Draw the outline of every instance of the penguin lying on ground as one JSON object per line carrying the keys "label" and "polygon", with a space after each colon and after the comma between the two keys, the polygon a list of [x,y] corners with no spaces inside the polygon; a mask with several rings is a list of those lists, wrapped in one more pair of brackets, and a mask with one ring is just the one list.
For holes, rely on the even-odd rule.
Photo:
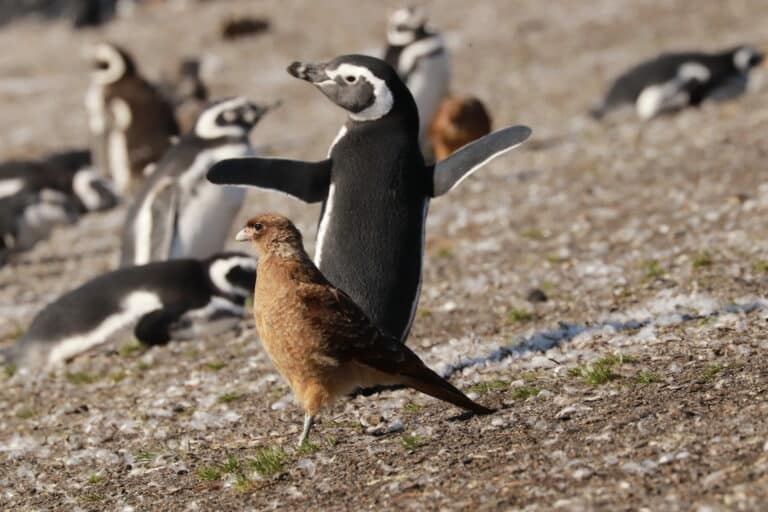
{"label": "penguin lying on ground", "polygon": [[75,150],[50,154],[42,160],[11,161],[0,164],[0,254],[7,257],[7,252],[27,249],[43,238],[57,225],[74,222],[79,216],[87,212],[98,211],[114,207],[118,200],[110,182],[92,169],[89,151]]}
{"label": "penguin lying on ground", "polygon": [[198,117],[194,130],[183,136],[180,141],[168,150],[142,188],[128,212],[122,235],[121,266],[144,264],[153,261],[187,257],[204,258],[223,249],[233,221],[241,207],[246,191],[241,188],[224,188],[213,185],[206,180],[206,174],[212,165],[223,159],[241,157],[255,154],[249,142],[249,133],[270,108],[256,105],[239,96],[211,104]]}
{"label": "penguin lying on ground", "polygon": [[449,57],[441,36],[429,29],[424,11],[409,7],[397,10],[390,17],[387,35],[387,46],[384,60],[395,69],[412,94],[417,106],[420,120],[419,131],[421,145],[426,155],[431,152],[427,135],[428,129],[442,99],[447,95],[450,88],[450,68]]}
{"label": "penguin lying on ground", "polygon": [[123,49],[113,44],[101,43],[91,50],[94,68],[91,77],[91,85],[85,99],[93,141],[92,151],[97,168],[111,176],[119,193],[125,194],[135,189],[143,180],[147,166],[157,161],[171,144],[171,137],[179,133],[172,106],[153,85],[140,76],[133,58]]}
{"label": "penguin lying on ground", "polygon": [[382,60],[362,55],[347,55],[319,64],[294,62],[287,70],[294,76],[312,83],[333,102],[348,111],[349,117],[331,146],[327,159],[315,162],[260,158],[226,160],[214,166],[208,175],[212,183],[250,185],[282,191],[309,203],[323,202],[316,244],[315,263],[335,287],[345,290],[382,331],[402,340],[407,336],[416,309],[421,281],[425,223],[429,200],[449,191],[487,162],[525,141],[532,131],[524,125],[506,128],[475,141],[436,165],[426,167],[418,143],[418,113],[412,95],[393,69]]}
{"label": "penguin lying on ground", "polygon": [[696,106],[708,99],[718,96],[724,87],[731,87],[735,84],[740,84],[744,89],[749,71],[763,62],[763,54],[748,46],[742,46],[713,54],[696,52],[680,53],[665,53],[655,58],[641,63],[621,75],[613,82],[601,104],[592,109],[591,115],[597,119],[624,105],[634,104],[638,116],[642,119],[649,119],[663,113],[679,110],[688,106]]}
{"label": "penguin lying on ground", "polygon": [[461,147],[491,132],[491,119],[483,103],[477,98],[466,96],[448,96],[441,103],[429,127],[429,139],[433,149],[436,161],[442,160]]}
{"label": "penguin lying on ground", "polygon": [[15,344],[0,351],[5,362],[32,369],[48,369],[95,347],[133,334],[140,342],[151,345],[218,332],[230,328],[243,318],[246,298],[252,294],[255,283],[256,262],[252,257],[239,253],[222,253],[203,261],[188,259],[160,262],[108,272],[63,295],[43,309],[33,320],[28,330]]}

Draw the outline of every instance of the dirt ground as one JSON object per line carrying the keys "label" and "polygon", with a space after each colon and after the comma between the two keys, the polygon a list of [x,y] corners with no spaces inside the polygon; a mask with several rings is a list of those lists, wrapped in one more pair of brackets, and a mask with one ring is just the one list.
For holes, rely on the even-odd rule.
{"label": "dirt ground", "polygon": [[[483,403],[501,408],[493,416],[465,418],[457,410],[409,390],[344,400],[321,417],[311,447],[294,449],[302,417],[256,340],[250,319],[230,335],[147,350],[129,341],[82,357],[35,383],[8,372],[0,378],[0,510],[262,510],[266,509],[397,510],[768,510],[768,275],[767,74],[757,72],[745,97],[641,124],[628,113],[598,125],[583,113],[603,92],[606,80],[634,62],[664,49],[717,49],[745,42],[768,48],[768,3],[751,0],[552,0],[442,1],[429,4],[434,25],[444,31],[452,54],[454,91],[474,93],[490,106],[496,126],[527,123],[535,132],[528,144],[496,161],[430,205],[423,293],[409,344],[433,367],[452,374],[451,381]],[[252,140],[267,153],[302,159],[322,158],[344,117],[340,110],[284,70],[291,61],[382,49],[386,16],[398,2],[182,1],[137,12],[99,32],[72,33],[65,25],[24,22],[0,29],[0,154],[4,159],[85,144],[86,120],[82,102],[88,78],[79,52],[86,43],[106,38],[129,46],[147,77],[158,78],[185,55],[203,54],[205,75],[215,95],[243,94],[266,103],[281,98],[285,104],[256,127]],[[55,231],[52,237],[0,269],[0,341],[12,342],[46,301],[115,265],[124,207]],[[274,210],[296,219],[311,247],[318,210],[275,193],[252,192],[241,217]],[[261,36],[226,44],[217,37],[222,19],[245,13],[270,17],[273,30]],[[530,290],[541,290],[548,300],[531,302]]]}

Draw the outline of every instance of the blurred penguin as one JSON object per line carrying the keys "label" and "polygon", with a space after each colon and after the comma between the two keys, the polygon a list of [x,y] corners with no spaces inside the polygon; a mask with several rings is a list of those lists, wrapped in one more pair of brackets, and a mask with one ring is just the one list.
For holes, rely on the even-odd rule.
{"label": "blurred penguin", "polygon": [[431,152],[427,132],[440,103],[450,90],[450,73],[449,56],[441,36],[429,28],[424,11],[409,7],[396,10],[390,17],[387,35],[387,46],[384,60],[393,67],[411,92],[416,102],[420,120],[419,126],[420,142],[422,149],[428,156]]}
{"label": "blurred penguin", "polygon": [[113,44],[101,43],[92,48],[91,55],[94,68],[91,75],[91,86],[86,97],[86,104],[89,114],[89,123],[93,138],[93,152],[97,167],[111,176],[119,193],[124,194],[134,191],[143,180],[149,165],[157,162],[170,145],[172,137],[179,133],[172,106],[159,91],[140,75],[133,59],[125,50]]}
{"label": "blurred penguin", "polygon": [[173,106],[180,133],[185,134],[194,128],[195,121],[204,108],[209,98],[209,92],[201,76],[201,61],[197,58],[185,58],[180,63],[174,75],[163,81],[160,87],[162,92]]}

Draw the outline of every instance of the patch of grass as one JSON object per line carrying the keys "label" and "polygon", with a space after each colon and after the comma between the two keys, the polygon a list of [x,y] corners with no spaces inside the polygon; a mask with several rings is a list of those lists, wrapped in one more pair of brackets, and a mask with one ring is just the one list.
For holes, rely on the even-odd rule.
{"label": "patch of grass", "polygon": [[634,377],[635,383],[645,385],[659,382],[661,380],[657,374],[651,372],[647,372],[643,371],[644,372],[640,372]]}
{"label": "patch of grass", "polygon": [[269,447],[258,450],[254,458],[248,460],[248,466],[262,476],[270,476],[282,471],[285,463],[288,457],[284,450],[280,447]]}
{"label": "patch of grass", "polygon": [[582,379],[588,384],[594,386],[599,386],[617,378],[619,376],[612,371],[611,367],[599,366],[592,366],[594,367],[586,368],[582,373]]}
{"label": "patch of grass", "polygon": [[477,383],[469,387],[468,391],[480,394],[485,394],[491,391],[504,390],[509,387],[509,382],[504,380],[498,379]]}
{"label": "patch of grass", "polygon": [[220,469],[212,464],[208,466],[204,466],[199,468],[197,472],[197,476],[201,479],[207,481],[216,481],[220,479],[222,475]]}
{"label": "patch of grass", "polygon": [[534,315],[531,312],[524,310],[513,308],[507,314],[507,318],[508,322],[513,323],[523,323],[528,322],[534,319]]}
{"label": "patch of grass", "polygon": [[644,275],[646,279],[656,279],[662,277],[665,273],[665,271],[658,260],[646,260],[641,265]]}
{"label": "patch of grass", "polygon": [[533,386],[524,386],[526,385],[514,388],[511,393],[513,399],[518,400],[525,400],[532,396],[538,395],[540,391],[540,388]]}
{"label": "patch of grass", "polygon": [[9,363],[4,366],[3,372],[6,377],[9,378],[13,377],[16,373],[18,369],[16,364],[12,363]]}
{"label": "patch of grass", "polygon": [[152,366],[152,365],[143,361],[139,361],[136,365],[136,368],[140,371],[144,371],[148,370],[153,367]]}
{"label": "patch of grass", "polygon": [[213,371],[218,371],[226,367],[226,363],[225,362],[216,360],[218,361],[215,361],[209,362],[205,364],[206,368],[207,368]]}
{"label": "patch of grass", "polygon": [[105,480],[105,477],[101,475],[94,473],[88,477],[88,482],[91,484],[95,485],[100,483]]}
{"label": "patch of grass", "polygon": [[537,228],[526,228],[520,232],[520,236],[523,238],[536,241],[540,241],[546,239],[546,234],[541,230]]}
{"label": "patch of grass", "polygon": [[316,444],[306,439],[298,448],[297,453],[301,455],[309,455],[314,453],[320,450],[320,447]]}
{"label": "patch of grass", "polygon": [[230,392],[222,394],[218,398],[218,403],[230,403],[240,399],[244,395],[234,392]]}
{"label": "patch of grass", "polygon": [[232,473],[238,473],[241,469],[241,463],[237,458],[233,457],[228,457],[226,461],[221,465],[221,470],[225,473],[229,474]]}
{"label": "patch of grass", "polygon": [[526,382],[533,382],[537,380],[538,378],[537,374],[533,372],[524,372],[518,375],[518,377],[522,380]]}
{"label": "patch of grass", "polygon": [[707,382],[713,380],[715,376],[721,372],[725,367],[722,363],[711,363],[706,366],[702,372],[700,380]]}
{"label": "patch of grass", "polygon": [[190,359],[197,359],[199,356],[199,351],[196,349],[192,348],[192,349],[185,350],[183,353],[184,356]]}
{"label": "patch of grass", "polygon": [[86,502],[93,503],[102,502],[105,498],[105,496],[101,494],[97,494],[93,493],[91,494],[85,494],[81,496],[81,499]]}
{"label": "patch of grass", "polygon": [[118,383],[122,381],[127,377],[127,373],[124,371],[120,370],[110,375],[110,381],[111,379],[114,383]]}
{"label": "patch of grass", "polygon": [[424,437],[413,434],[405,434],[400,439],[402,447],[406,450],[410,451],[414,450],[419,447],[425,445],[430,440]]}
{"label": "patch of grass", "polygon": [[329,449],[330,448],[334,448],[338,443],[338,441],[336,437],[330,434],[325,437],[325,442]]}
{"label": "patch of grass", "polygon": [[245,308],[247,312],[253,309],[254,303],[254,296],[255,295],[251,294],[246,297],[244,304],[244,310]]}
{"label": "patch of grass", "polygon": [[713,259],[711,253],[705,250],[696,254],[693,258],[691,264],[694,269],[697,269],[710,266],[713,264]]}
{"label": "patch of grass", "polygon": [[598,386],[619,378],[619,375],[612,370],[617,365],[638,362],[637,358],[633,356],[617,354],[612,354],[603,357],[597,360],[590,365],[568,369],[568,375],[572,377],[580,377],[586,383],[593,386]]}
{"label": "patch of grass", "polygon": [[156,459],[157,454],[151,451],[147,450],[142,450],[135,453],[134,454],[135,463],[144,465],[152,463]]}
{"label": "patch of grass", "polygon": [[607,366],[612,366],[624,364],[638,363],[638,358],[634,356],[621,354],[611,354],[595,361],[592,365]]}
{"label": "patch of grass", "polygon": [[438,258],[443,259],[447,259],[451,258],[455,255],[454,254],[453,250],[449,247],[447,247],[443,246],[443,247],[438,248],[436,252],[435,253],[435,257]]}
{"label": "patch of grass", "polygon": [[246,476],[242,474],[238,474],[235,479],[233,486],[234,489],[239,492],[247,492],[252,488],[252,483]]}
{"label": "patch of grass", "polygon": [[[569,258],[554,254],[550,254],[546,256],[546,261],[551,264],[562,264],[567,262]],[[547,290],[542,287],[542,289],[546,292]]]}
{"label": "patch of grass", "polygon": [[98,379],[98,378],[85,372],[68,372],[64,375],[69,383],[76,385],[85,385],[95,383]]}
{"label": "patch of grass", "polygon": [[141,351],[143,347],[141,343],[135,340],[133,340],[128,342],[121,345],[118,350],[119,355],[123,357],[130,357]]}
{"label": "patch of grass", "polygon": [[427,318],[432,316],[433,315],[433,311],[431,309],[427,308],[419,308],[417,311],[417,317],[422,318]]}
{"label": "patch of grass", "polygon": [[14,413],[16,418],[24,420],[32,418],[35,414],[34,410],[33,409],[24,407],[19,409]]}
{"label": "patch of grass", "polygon": [[414,413],[419,411],[424,408],[423,407],[422,405],[416,403],[410,402],[404,406],[404,410],[408,412]]}
{"label": "patch of grass", "polygon": [[754,263],[752,267],[754,272],[763,273],[768,273],[768,261],[762,260],[764,261],[759,261]]}

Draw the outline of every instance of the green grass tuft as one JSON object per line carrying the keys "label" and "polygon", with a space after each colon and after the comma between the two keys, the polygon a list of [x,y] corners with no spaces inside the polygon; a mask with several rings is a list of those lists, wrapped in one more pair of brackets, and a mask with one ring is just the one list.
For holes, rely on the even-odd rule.
{"label": "green grass tuft", "polygon": [[525,385],[518,387],[514,388],[511,393],[513,399],[518,400],[525,400],[532,396],[538,395],[541,389],[535,386],[529,386]]}
{"label": "green grass tuft", "polygon": [[237,458],[229,456],[221,466],[222,471],[227,474],[240,472],[241,468],[241,463]]}
{"label": "green grass tuft", "polygon": [[127,377],[127,373],[124,371],[120,370],[110,375],[110,379],[115,383],[118,383],[122,381]]}
{"label": "green grass tuft", "polygon": [[641,264],[643,270],[644,276],[648,279],[656,279],[661,277],[665,274],[665,270],[661,265],[658,260],[647,260]]}
{"label": "green grass tuft", "polygon": [[269,447],[258,450],[254,458],[248,460],[248,466],[262,476],[270,476],[281,472],[288,457],[284,450],[280,447]]}
{"label": "green grass tuft", "polygon": [[4,366],[3,372],[6,377],[9,378],[13,377],[16,373],[18,369],[16,364],[12,363],[9,363]]}
{"label": "green grass tuft", "polygon": [[122,357],[129,357],[133,356],[142,350],[144,347],[141,343],[135,340],[133,340],[123,344],[119,347],[118,352]]}
{"label": "green grass tuft", "polygon": [[711,255],[708,251],[704,250],[696,254],[693,258],[691,263],[693,268],[696,269],[710,266],[714,263]]}
{"label": "green grass tuft", "polygon": [[205,364],[205,366],[209,369],[213,371],[218,371],[226,367],[226,363],[222,361],[213,361]]}
{"label": "green grass tuft", "polygon": [[218,403],[230,403],[240,399],[244,395],[234,392],[230,392],[222,394],[218,398]]}
{"label": "green grass tuft", "polygon": [[547,236],[542,230],[535,228],[528,228],[520,231],[520,236],[523,238],[535,241],[541,241],[547,238]]}
{"label": "green grass tuft", "polygon": [[637,384],[645,385],[659,382],[661,380],[657,374],[650,372],[639,372],[634,379]]}
{"label": "green grass tuft", "polygon": [[157,455],[156,453],[146,450],[141,450],[134,454],[135,463],[144,465],[152,463],[155,459]]}
{"label": "green grass tuft", "polygon": [[24,407],[19,409],[14,413],[16,418],[24,420],[32,418],[35,414],[34,410],[33,409]]}
{"label": "green grass tuft", "polygon": [[435,257],[441,259],[447,259],[452,258],[454,254],[451,248],[447,247],[440,247],[435,253]]}
{"label": "green grass tuft", "polygon": [[422,405],[416,403],[410,402],[404,406],[404,410],[408,412],[414,413],[419,411],[423,409]]}
{"label": "green grass tuft", "polygon": [[485,394],[491,391],[504,390],[509,387],[509,382],[499,379],[495,379],[493,380],[477,383],[469,387],[468,391],[480,394]]}
{"label": "green grass tuft", "polygon": [[511,323],[523,323],[528,322],[534,319],[534,315],[531,312],[524,310],[513,308],[507,314],[507,320]]}
{"label": "green grass tuft", "polygon": [[752,267],[754,272],[763,273],[768,273],[768,261],[762,260],[764,261],[759,261],[754,263]]}
{"label": "green grass tuft", "polygon": [[314,453],[320,450],[320,446],[308,440],[305,440],[299,447],[296,452],[301,455],[309,455]]}
{"label": "green grass tuft", "polygon": [[252,483],[246,476],[242,474],[238,474],[235,479],[233,486],[234,489],[239,492],[247,492],[252,488]]}
{"label": "green grass tuft", "polygon": [[101,475],[94,473],[88,477],[88,482],[91,484],[95,485],[100,483],[105,480],[105,477]]}
{"label": "green grass tuft", "polygon": [[91,384],[97,381],[98,378],[89,374],[85,372],[69,372],[64,375],[69,383],[76,385],[84,385]]}
{"label": "green grass tuft", "polygon": [[338,443],[338,441],[336,437],[330,434],[325,437],[325,442],[328,448],[334,448]]}
{"label": "green grass tuft", "polygon": [[197,474],[198,478],[208,481],[216,481],[220,479],[222,475],[218,467],[212,465],[208,466],[204,466],[198,469]]}
{"label": "green grass tuft", "polygon": [[414,450],[419,447],[425,445],[429,441],[428,438],[423,437],[413,434],[406,434],[401,437],[401,444],[404,449],[410,451]]}
{"label": "green grass tuft", "polygon": [[597,360],[590,365],[568,369],[568,375],[572,377],[580,377],[586,383],[593,386],[598,386],[619,378],[619,375],[612,371],[614,366],[623,364],[634,363],[638,361],[636,357],[627,355],[615,354],[611,354]]}
{"label": "green grass tuft", "polygon": [[722,371],[726,367],[720,363],[712,363],[707,365],[704,369],[701,374],[701,381],[708,382],[714,379],[714,377]]}

